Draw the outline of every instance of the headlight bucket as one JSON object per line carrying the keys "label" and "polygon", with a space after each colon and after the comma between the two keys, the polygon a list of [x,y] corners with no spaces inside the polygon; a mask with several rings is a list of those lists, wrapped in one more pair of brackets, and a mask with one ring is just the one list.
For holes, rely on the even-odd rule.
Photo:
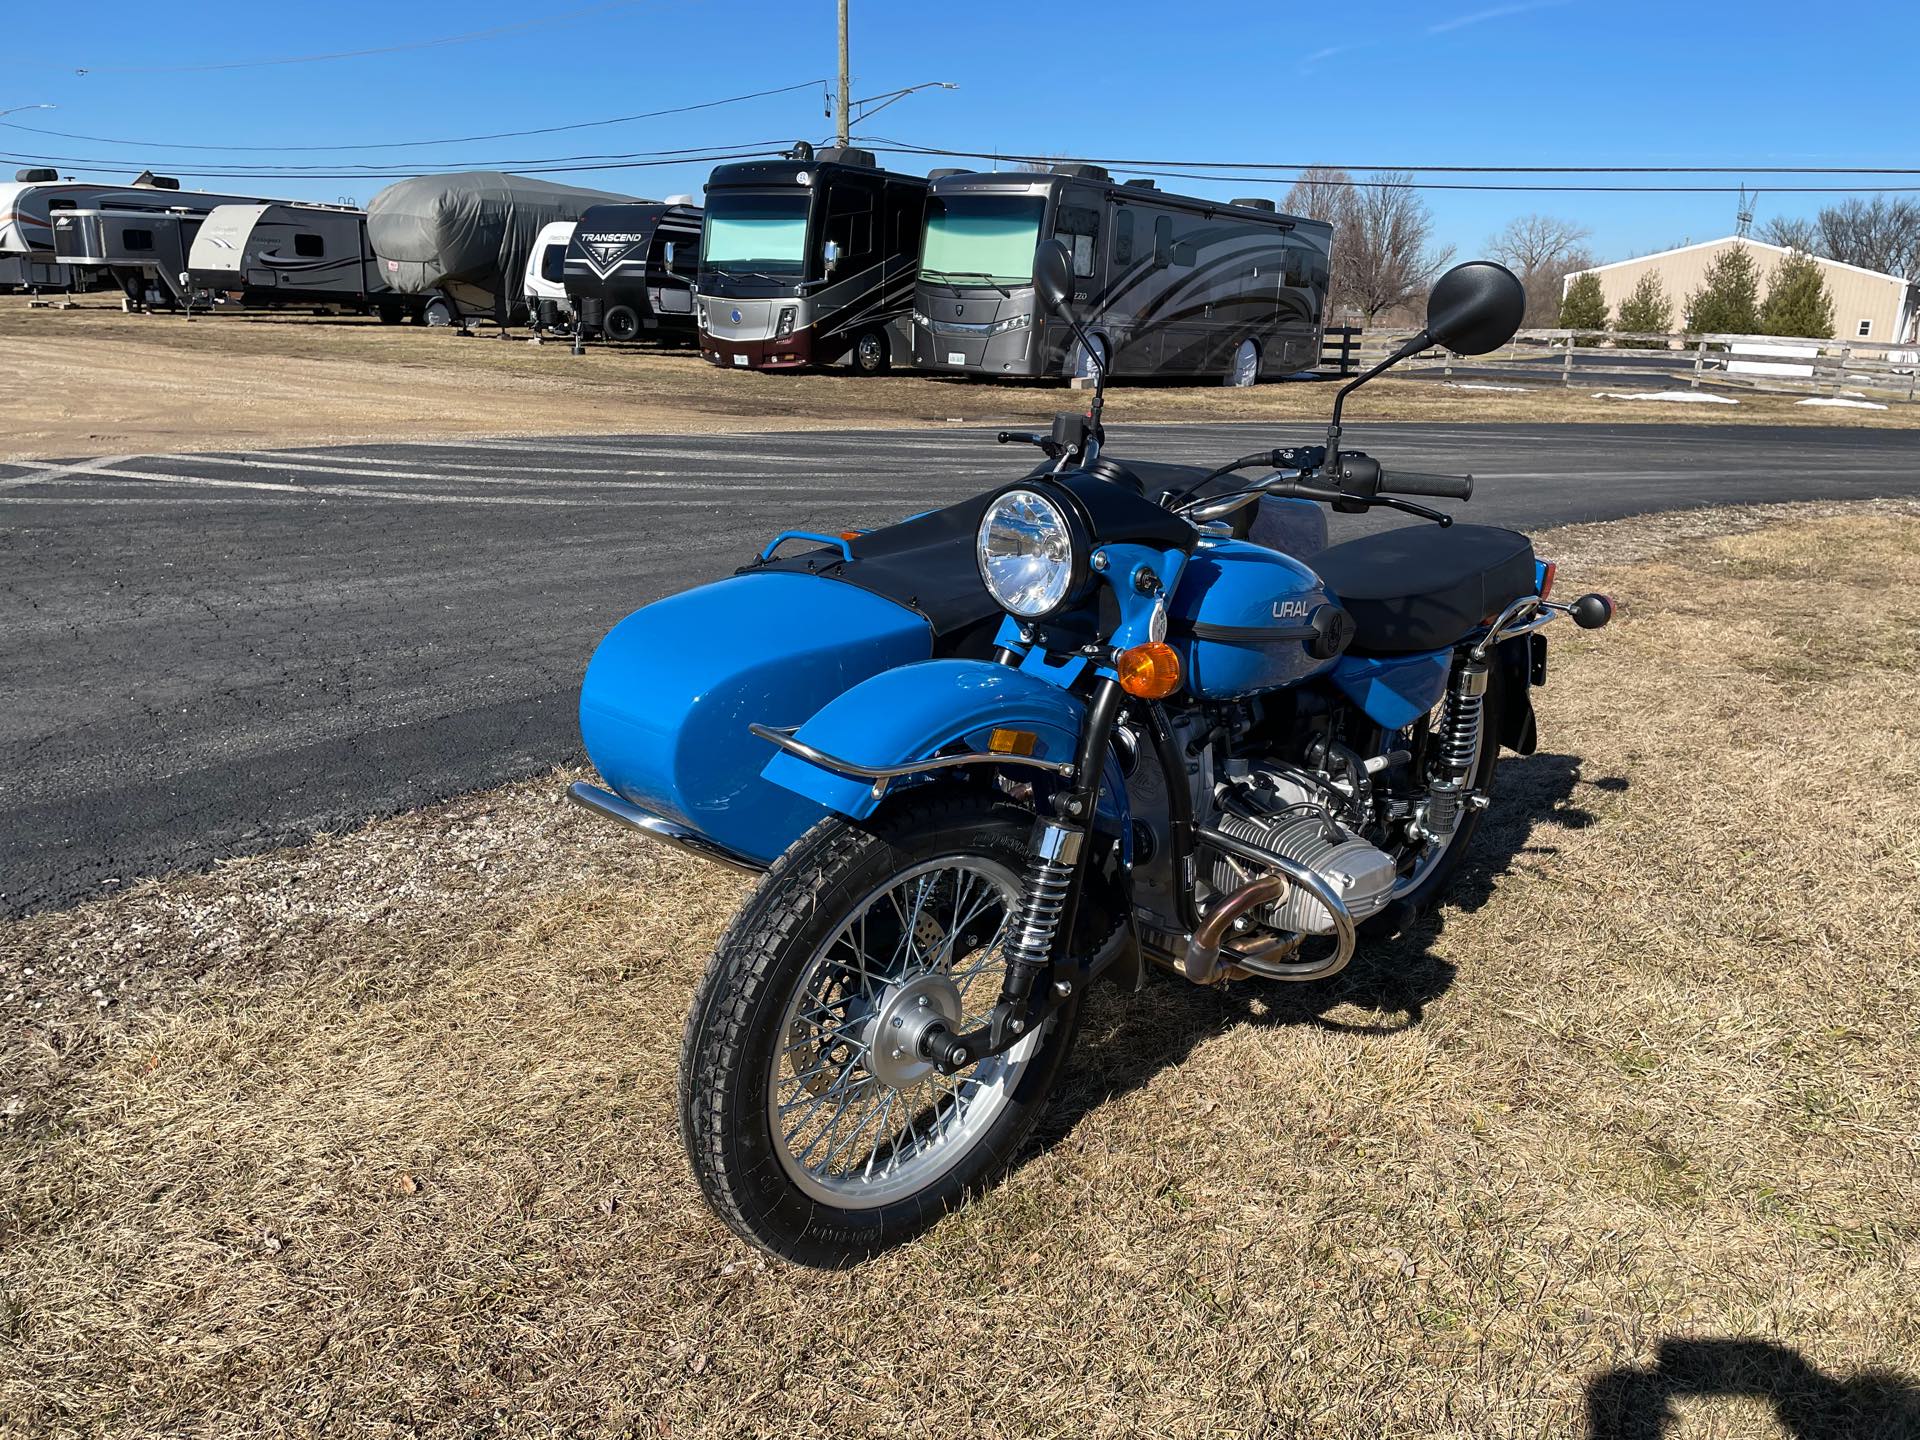
{"label": "headlight bucket", "polygon": [[986,590],[998,605],[1020,620],[1037,620],[1057,612],[1080,599],[1086,589],[1091,542],[1076,507],[1065,498],[1031,484],[1007,488],[990,501],[976,533],[976,565]]}

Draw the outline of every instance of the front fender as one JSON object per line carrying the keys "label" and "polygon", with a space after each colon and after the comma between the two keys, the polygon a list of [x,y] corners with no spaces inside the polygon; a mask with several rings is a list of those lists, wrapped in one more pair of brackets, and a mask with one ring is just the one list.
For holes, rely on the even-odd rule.
{"label": "front fender", "polygon": [[[1086,712],[1083,702],[1062,687],[1011,666],[971,660],[938,659],[897,667],[872,677],[835,697],[800,727],[795,738],[828,754],[867,766],[893,766],[931,757],[956,745],[986,755],[990,733],[998,727],[1034,734],[1033,754],[1044,759],[1072,763]],[[786,752],[777,752],[761,772],[765,779],[852,818],[865,819],[879,804],[870,782],[830,771]],[[1100,799],[1102,814],[1120,821],[1126,818],[1125,785],[1116,759],[1109,753]],[[1123,849],[1130,849],[1130,826],[1120,825]]]}

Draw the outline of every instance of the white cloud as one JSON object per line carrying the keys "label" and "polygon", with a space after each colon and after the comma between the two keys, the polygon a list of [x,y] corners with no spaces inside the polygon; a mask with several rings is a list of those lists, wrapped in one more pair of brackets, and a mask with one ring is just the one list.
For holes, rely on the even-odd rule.
{"label": "white cloud", "polygon": [[1454,17],[1428,26],[1426,33],[1430,35],[1442,34],[1493,20],[1566,5],[1571,0],[1520,0],[1520,3],[1509,3]]}

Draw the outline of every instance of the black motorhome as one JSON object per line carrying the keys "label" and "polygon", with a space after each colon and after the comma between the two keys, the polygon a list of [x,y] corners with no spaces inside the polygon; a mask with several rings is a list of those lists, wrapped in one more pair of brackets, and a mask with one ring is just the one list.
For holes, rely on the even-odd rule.
{"label": "black motorhome", "polygon": [[1072,253],[1077,312],[1116,376],[1218,376],[1236,386],[1307,369],[1319,363],[1332,239],[1327,223],[1280,214],[1265,200],[1214,201],[1161,193],[1148,179],[1116,184],[1101,166],[1063,163],[1045,172],[945,173],[934,180],[928,203],[912,326],[913,361],[919,368],[1010,376],[1052,376],[1086,372],[1086,359],[1065,325],[1034,300],[1033,257],[1039,240],[1057,236]]}
{"label": "black motorhome", "polygon": [[867,150],[830,148],[817,153],[802,141],[789,159],[731,164],[716,168],[707,185],[697,299],[700,344],[707,360],[727,367],[788,368],[848,359],[857,371],[877,374],[907,351],[905,321],[913,296],[927,179],[880,170]]}
{"label": "black motorhome", "polygon": [[563,276],[565,292],[571,300],[580,337],[623,341],[651,338],[690,342],[696,338],[694,299],[703,213],[701,207],[671,200],[665,204],[599,205],[587,209],[579,220],[565,254]]}

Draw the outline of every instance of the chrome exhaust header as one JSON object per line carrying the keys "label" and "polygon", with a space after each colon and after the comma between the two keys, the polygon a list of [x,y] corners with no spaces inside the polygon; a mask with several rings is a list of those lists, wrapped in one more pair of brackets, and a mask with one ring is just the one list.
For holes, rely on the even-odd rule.
{"label": "chrome exhaust header", "polygon": [[[1257,876],[1211,908],[1190,940],[1181,971],[1196,984],[1210,984],[1238,970],[1268,978],[1293,982],[1320,980],[1336,974],[1348,965],[1357,943],[1356,922],[1338,892],[1321,876],[1294,861],[1254,843],[1211,828],[1202,828],[1197,836],[1199,843],[1278,873]],[[1230,948],[1225,951],[1227,966],[1222,965],[1223,948],[1233,922],[1246,913],[1281,900],[1297,885],[1327,910],[1332,919],[1336,943],[1333,955],[1310,962],[1266,962],[1256,955],[1236,955]]]}

